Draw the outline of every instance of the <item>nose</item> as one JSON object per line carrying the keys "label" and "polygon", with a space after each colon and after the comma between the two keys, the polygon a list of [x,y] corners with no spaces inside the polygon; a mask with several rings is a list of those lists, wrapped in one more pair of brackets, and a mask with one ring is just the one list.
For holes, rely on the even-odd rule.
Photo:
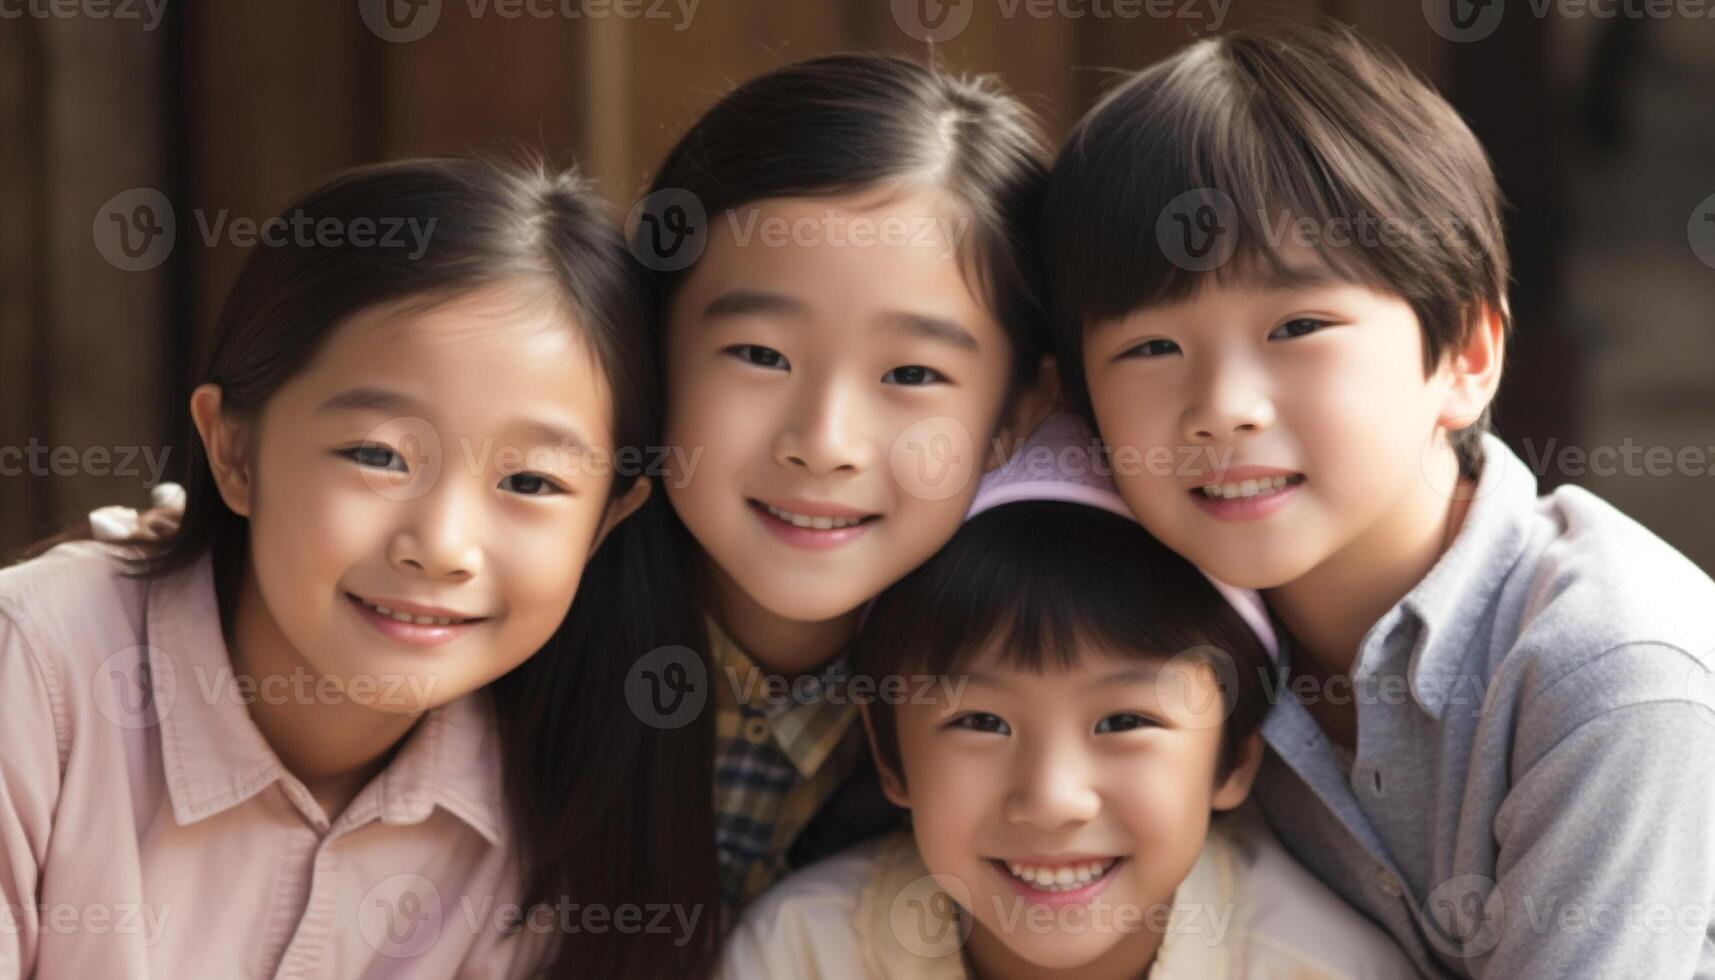
{"label": "nose", "polygon": [[482,571],[482,550],[478,543],[478,520],[473,503],[451,481],[443,480],[440,486],[415,500],[406,520],[394,535],[389,546],[389,561],[397,568],[413,571],[428,578],[466,581]]}
{"label": "nose", "polygon": [[1275,416],[1274,404],[1267,391],[1266,380],[1255,367],[1228,359],[1206,363],[1194,384],[1194,390],[1183,417],[1183,434],[1188,444],[1218,443],[1243,434],[1260,432],[1273,423]]}
{"label": "nose", "polygon": [[1037,746],[1020,754],[1014,765],[1014,783],[1003,805],[1003,815],[1009,822],[1027,825],[1046,831],[1064,830],[1094,820],[1100,812],[1101,798],[1090,777],[1088,766],[1077,751],[1051,743]]}
{"label": "nose", "polygon": [[789,414],[775,437],[773,449],[776,462],[785,467],[818,476],[861,472],[871,466],[875,450],[864,429],[864,413],[861,396],[850,384],[832,379],[811,379],[800,388],[789,409]]}

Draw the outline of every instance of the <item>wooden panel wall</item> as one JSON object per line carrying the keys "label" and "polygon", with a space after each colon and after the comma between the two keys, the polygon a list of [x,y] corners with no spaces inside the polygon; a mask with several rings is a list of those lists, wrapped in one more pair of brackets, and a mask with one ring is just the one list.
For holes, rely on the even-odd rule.
{"label": "wooden panel wall", "polygon": [[[934,48],[907,33],[891,0],[698,0],[688,25],[681,16],[692,0],[669,0],[664,18],[531,16],[519,0],[439,0],[433,28],[406,42],[366,27],[361,8],[380,0],[248,0],[168,5],[168,20],[155,30],[93,19],[0,20],[0,449],[40,442],[77,448],[175,444],[184,421],[183,401],[244,250],[204,234],[220,214],[259,220],[276,212],[290,196],[336,168],[397,155],[537,148],[559,161],[580,160],[623,214],[681,128],[734,84],[786,61],[843,50],[887,50],[936,60],[954,70],[998,73],[1039,111],[1055,141],[1116,75],[1173,51],[1207,26],[1197,20],[1031,16],[1030,0],[952,0],[970,16],[964,30]],[[1456,99],[1491,146],[1520,208],[1513,217],[1534,236],[1549,228],[1557,192],[1537,91],[1497,100],[1495,87],[1538,71],[1545,26],[1530,18],[1509,19],[1512,41],[1452,47],[1425,28],[1418,4],[1356,0],[1233,0],[1223,27],[1263,19],[1335,15],[1393,47]],[[101,502],[141,502],[147,479],[81,474],[43,479],[0,476],[0,549],[10,549]],[[123,272],[102,259],[92,240],[93,217],[112,194],[136,188],[159,188],[174,200],[179,239],[169,259],[148,272]],[[1503,411],[1517,419],[1556,419],[1573,390],[1515,375]],[[1552,325],[1553,240],[1544,235],[1522,250],[1521,273],[1536,278],[1522,304]],[[535,10],[559,10],[559,0],[535,0]]]}

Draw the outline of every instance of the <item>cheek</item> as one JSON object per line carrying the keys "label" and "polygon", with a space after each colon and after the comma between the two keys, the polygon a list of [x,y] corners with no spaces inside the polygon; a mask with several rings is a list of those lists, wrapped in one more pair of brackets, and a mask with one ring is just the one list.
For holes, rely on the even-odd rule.
{"label": "cheek", "polygon": [[601,506],[580,501],[572,512],[550,523],[500,533],[488,573],[494,577],[509,617],[508,629],[541,639],[533,643],[524,640],[523,645],[533,651],[557,627],[571,603],[586,566],[589,550],[601,517]]}
{"label": "cheek", "polygon": [[912,805],[912,824],[926,863],[933,869],[950,870],[967,859],[978,832],[997,812],[1001,802],[990,761],[944,753],[926,752],[919,748],[911,751],[906,758],[916,760],[916,765],[907,764],[907,779]]}
{"label": "cheek", "polygon": [[1091,399],[1101,433],[1110,445],[1135,447],[1145,451],[1156,446],[1175,446],[1183,440],[1173,428],[1174,414],[1172,406],[1178,403],[1179,395],[1166,377],[1151,378],[1129,375],[1124,370],[1117,370],[1092,381]]}
{"label": "cheek", "polygon": [[769,452],[769,437],[777,414],[771,397],[757,389],[741,385],[696,380],[675,390],[667,415],[666,442],[678,451],[668,458],[671,482],[668,488],[694,489],[699,481],[712,482],[710,476],[733,473],[751,461]]}
{"label": "cheek", "polygon": [[279,612],[303,612],[331,597],[346,573],[368,553],[383,545],[387,501],[361,484],[352,485],[348,473],[341,473],[338,461],[280,456],[260,460],[257,470],[259,480],[250,522],[253,562],[272,604],[280,604]]}
{"label": "cheek", "polygon": [[1122,819],[1137,832],[1148,832],[1166,840],[1206,820],[1213,795],[1215,767],[1219,749],[1219,729],[1185,730],[1160,739],[1147,749],[1120,754],[1107,761],[1113,803]]}

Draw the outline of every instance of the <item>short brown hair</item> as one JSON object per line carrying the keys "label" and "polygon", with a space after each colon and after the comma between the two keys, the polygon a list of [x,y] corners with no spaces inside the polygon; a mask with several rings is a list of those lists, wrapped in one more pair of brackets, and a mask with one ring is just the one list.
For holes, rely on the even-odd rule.
{"label": "short brown hair", "polygon": [[[1316,250],[1333,275],[1397,294],[1411,305],[1422,327],[1426,375],[1470,337],[1481,307],[1495,311],[1510,330],[1504,303],[1509,272],[1501,215],[1503,203],[1487,154],[1454,108],[1393,54],[1339,25],[1270,25],[1203,40],[1129,77],[1076,125],[1050,175],[1042,230],[1052,324],[1064,384],[1080,412],[1094,421],[1081,355],[1085,328],[1152,305],[1190,297],[1207,282],[1246,274],[1286,282],[1294,277],[1280,253],[1282,221],[1307,219],[1320,229],[1391,229],[1396,233],[1372,247],[1323,247]],[[1163,232],[1175,209],[1212,203],[1233,220],[1216,262],[1186,262]],[[1464,473],[1474,474],[1491,414],[1487,411],[1453,440]]]}

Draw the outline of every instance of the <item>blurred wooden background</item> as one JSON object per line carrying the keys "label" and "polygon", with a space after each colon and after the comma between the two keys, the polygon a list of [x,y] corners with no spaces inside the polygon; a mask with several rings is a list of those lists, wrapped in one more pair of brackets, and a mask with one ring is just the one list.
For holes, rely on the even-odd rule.
{"label": "blurred wooden background", "polygon": [[[442,0],[434,28],[423,38],[398,44],[365,27],[358,0],[173,0],[159,26],[87,17],[0,20],[0,446],[177,447],[187,394],[219,305],[244,253],[230,242],[204,243],[196,216],[269,217],[294,193],[339,167],[400,155],[528,147],[584,162],[622,216],[677,132],[732,84],[786,61],[842,50],[886,50],[927,58],[930,49],[901,30],[887,0],[700,0],[688,25],[679,19],[686,0],[667,6],[671,19],[502,17],[506,0]],[[1429,29],[1417,0],[1233,0],[1224,27],[1266,18],[1339,17],[1395,49],[1447,93],[1490,148],[1510,199],[1519,333],[1498,418],[1508,439],[1579,438],[1582,361],[1560,315],[1568,119],[1554,89],[1552,20],[1511,16],[1483,43],[1452,44]],[[969,27],[933,55],[954,70],[996,73],[1040,111],[1055,140],[1113,77],[1110,69],[1135,69],[1190,41],[1199,24],[1180,20],[1006,16],[999,0],[962,0],[974,6]],[[100,503],[143,503],[147,476],[0,476],[0,549],[17,546]],[[126,272],[103,259],[92,239],[92,222],[108,199],[131,188],[158,188],[175,204],[178,241],[167,261],[146,272]]]}

